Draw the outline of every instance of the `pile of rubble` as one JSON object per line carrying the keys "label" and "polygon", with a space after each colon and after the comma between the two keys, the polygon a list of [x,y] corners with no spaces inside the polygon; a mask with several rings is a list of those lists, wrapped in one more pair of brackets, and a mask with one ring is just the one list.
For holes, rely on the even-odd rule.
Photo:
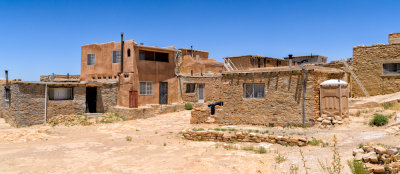
{"label": "pile of rubble", "polygon": [[74,115],[60,115],[58,116],[54,116],[49,119],[48,119],[47,123],[53,126],[60,125],[70,126],[79,125],[89,125],[93,123],[86,120],[88,119],[85,116],[81,115],[82,116]]}
{"label": "pile of rubble", "polygon": [[399,165],[400,159],[399,149],[394,147],[384,147],[379,145],[367,144],[369,145],[365,145],[361,148],[358,148],[353,150],[353,155],[355,160],[361,161],[364,163],[364,167],[370,172],[377,173],[397,173],[400,169]]}
{"label": "pile of rubble", "polygon": [[183,130],[182,133],[184,138],[195,141],[208,141],[231,142],[254,142],[258,143],[263,142],[275,143],[283,145],[298,146],[304,146],[308,145],[308,141],[304,138],[300,137],[288,137],[284,136],[270,135],[263,133],[257,133],[245,131],[233,131],[229,132],[227,131],[205,130],[198,131],[194,130]]}
{"label": "pile of rubble", "polygon": [[321,117],[318,118],[317,121],[320,122],[320,126],[318,127],[323,128],[329,128],[334,125],[339,124],[339,125],[343,124],[343,120],[341,116],[335,116],[331,115],[329,116],[326,114],[322,114]]}

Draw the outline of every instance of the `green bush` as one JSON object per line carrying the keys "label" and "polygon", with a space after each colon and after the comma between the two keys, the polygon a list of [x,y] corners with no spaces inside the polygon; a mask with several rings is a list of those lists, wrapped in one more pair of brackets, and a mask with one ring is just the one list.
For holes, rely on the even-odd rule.
{"label": "green bush", "polygon": [[376,114],[378,113],[374,114],[374,117],[371,121],[370,119],[369,125],[372,126],[382,126],[387,124],[388,122],[388,117],[384,115],[380,114]]}
{"label": "green bush", "polygon": [[351,170],[352,173],[355,174],[367,174],[369,173],[368,170],[363,167],[363,163],[360,161],[355,160],[351,161],[347,161],[348,165]]}
{"label": "green bush", "polygon": [[384,103],[380,105],[385,109],[385,110],[390,108],[393,107],[394,107],[394,103]]}
{"label": "green bush", "polygon": [[193,108],[193,107],[192,103],[186,103],[185,105],[185,109],[188,110],[192,110]]}

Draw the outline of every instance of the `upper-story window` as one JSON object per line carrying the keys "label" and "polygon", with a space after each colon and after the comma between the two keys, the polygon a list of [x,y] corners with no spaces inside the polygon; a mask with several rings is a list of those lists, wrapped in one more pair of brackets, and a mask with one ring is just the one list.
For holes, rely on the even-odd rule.
{"label": "upper-story window", "polygon": [[121,51],[119,50],[115,50],[117,51],[113,51],[112,58],[112,63],[120,63],[121,61]]}
{"label": "upper-story window", "polygon": [[131,50],[129,48],[127,51],[127,55],[129,58],[131,54]]}
{"label": "upper-story window", "polygon": [[95,54],[87,54],[87,65],[95,65]]}
{"label": "upper-story window", "polygon": [[165,62],[169,62],[168,57],[169,59],[169,55],[168,53],[164,53],[158,52],[148,51],[140,50],[139,53],[139,59],[142,60],[154,61]]}
{"label": "upper-story window", "polygon": [[10,100],[11,92],[10,94],[10,89],[6,88],[5,89],[5,94],[4,92],[5,100]]}
{"label": "upper-story window", "polygon": [[383,66],[383,74],[386,75],[400,75],[400,63],[384,63]]}

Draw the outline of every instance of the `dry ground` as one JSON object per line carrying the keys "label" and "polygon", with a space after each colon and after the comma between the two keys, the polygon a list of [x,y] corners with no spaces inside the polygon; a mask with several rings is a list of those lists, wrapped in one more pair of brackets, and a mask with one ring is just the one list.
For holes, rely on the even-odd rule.
{"label": "dry ground", "polygon": [[[303,150],[309,173],[322,173],[318,161],[332,161],[332,147],[307,146],[302,148],[263,143],[259,144],[253,143],[235,143],[244,146],[263,146],[267,148],[267,154],[257,154],[251,151],[235,150],[227,150],[220,146],[221,143],[183,140],[179,133],[182,129],[197,127],[208,128],[223,127],[218,125],[189,125],[190,111],[183,111],[160,115],[153,118],[87,126],[74,126],[70,127],[60,126],[55,127],[39,125],[26,128],[11,128],[0,118],[0,173],[290,173],[290,166],[298,166],[298,173],[305,173],[299,150]],[[295,136],[314,137],[331,143],[334,134],[338,139],[338,148],[342,157],[342,163],[345,167],[345,173],[350,173],[345,161],[352,158],[352,149],[356,147],[361,143],[372,142],[396,146],[400,144],[400,139],[398,135],[391,134],[386,131],[387,127],[369,127],[367,122],[376,110],[372,109],[367,113],[363,113],[358,116],[351,117],[347,124],[330,129],[318,129],[317,126],[305,129],[297,128],[269,128],[258,126],[232,126],[238,129],[253,129],[268,130],[278,135],[286,134]],[[287,159],[281,163],[277,163],[275,157],[279,154]]]}

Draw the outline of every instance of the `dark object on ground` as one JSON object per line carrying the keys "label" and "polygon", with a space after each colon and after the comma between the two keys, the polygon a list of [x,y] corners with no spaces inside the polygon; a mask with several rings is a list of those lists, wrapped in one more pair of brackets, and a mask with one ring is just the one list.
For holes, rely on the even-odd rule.
{"label": "dark object on ground", "polygon": [[210,104],[207,106],[211,108],[211,115],[214,115],[215,113],[215,107],[216,105],[223,106],[223,102],[221,101],[219,101],[212,104]]}

